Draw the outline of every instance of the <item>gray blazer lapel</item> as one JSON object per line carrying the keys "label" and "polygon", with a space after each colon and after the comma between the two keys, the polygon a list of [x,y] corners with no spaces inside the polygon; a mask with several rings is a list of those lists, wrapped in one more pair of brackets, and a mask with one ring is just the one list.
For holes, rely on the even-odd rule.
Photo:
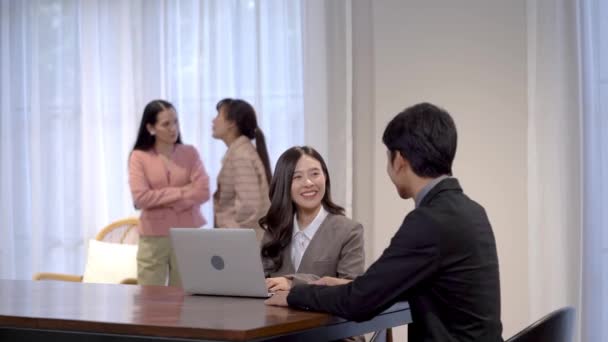
{"label": "gray blazer lapel", "polygon": [[[327,241],[327,230],[331,228],[332,214],[328,214],[319,227],[309,244],[303,255],[297,272],[300,273],[306,270],[312,269],[315,261],[323,260],[326,253],[326,249],[334,243],[333,241]],[[290,259],[292,254],[289,251]]]}
{"label": "gray blazer lapel", "polygon": [[278,273],[283,274],[291,274],[296,273],[294,266],[292,262],[291,251],[291,244],[287,246],[287,247],[284,251],[283,258],[283,262],[281,268],[278,272]]}

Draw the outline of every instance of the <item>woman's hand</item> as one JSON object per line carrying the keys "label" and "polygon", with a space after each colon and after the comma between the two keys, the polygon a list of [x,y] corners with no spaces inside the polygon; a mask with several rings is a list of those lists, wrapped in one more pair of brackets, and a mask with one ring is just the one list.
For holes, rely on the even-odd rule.
{"label": "woman's hand", "polygon": [[182,187],[181,188],[181,192],[182,198],[188,198],[191,196],[191,192],[194,191],[194,184],[192,183],[188,183],[188,184]]}
{"label": "woman's hand", "polygon": [[292,285],[292,281],[284,277],[277,277],[273,278],[268,278],[265,280],[266,284],[266,286],[269,292],[285,291],[289,291],[290,290]]}
{"label": "woman's hand", "polygon": [[265,300],[265,304],[267,305],[276,306],[286,307],[288,306],[287,297],[289,293],[289,291],[279,291],[274,293],[269,299]]}
{"label": "woman's hand", "polygon": [[347,284],[353,281],[349,279],[330,277],[325,276],[315,281],[310,282],[310,284],[317,285],[334,286]]}

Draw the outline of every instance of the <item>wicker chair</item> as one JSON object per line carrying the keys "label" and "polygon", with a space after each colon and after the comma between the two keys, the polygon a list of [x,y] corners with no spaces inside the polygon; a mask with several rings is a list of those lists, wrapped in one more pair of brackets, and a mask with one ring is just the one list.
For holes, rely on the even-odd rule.
{"label": "wicker chair", "polygon": [[[139,223],[139,218],[126,218],[113,222],[104,228],[96,235],[95,239],[99,241],[122,244],[138,244],[139,235],[136,228]],[[64,274],[58,273],[41,272],[33,275],[33,280],[54,280],[74,282],[82,282],[83,276],[79,275]],[[121,284],[137,284],[137,279],[128,278],[121,281]]]}

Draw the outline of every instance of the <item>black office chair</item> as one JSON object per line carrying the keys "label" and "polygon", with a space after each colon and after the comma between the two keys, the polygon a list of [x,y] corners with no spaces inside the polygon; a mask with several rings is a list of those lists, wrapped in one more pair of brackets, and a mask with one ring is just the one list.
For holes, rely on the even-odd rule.
{"label": "black office chair", "polygon": [[570,342],[573,340],[573,336],[575,319],[575,309],[571,307],[566,307],[552,312],[524,329],[506,341],[509,342]]}

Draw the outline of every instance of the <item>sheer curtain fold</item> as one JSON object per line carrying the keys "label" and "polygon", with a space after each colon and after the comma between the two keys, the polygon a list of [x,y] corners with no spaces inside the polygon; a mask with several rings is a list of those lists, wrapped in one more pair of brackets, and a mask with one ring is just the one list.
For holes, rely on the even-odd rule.
{"label": "sheer curtain fold", "polygon": [[336,203],[344,207],[347,216],[352,217],[353,201],[353,112],[352,108],[353,100],[352,90],[353,82],[352,8],[353,4],[351,0],[338,0],[334,1],[313,0],[304,2],[303,15],[304,73],[304,110],[306,119],[305,126],[305,141],[317,149],[327,162],[332,182],[332,196]]}
{"label": "sheer curtain fold", "polygon": [[528,2],[529,62],[528,74],[529,114],[528,137],[529,265],[530,320],[534,321],[554,309],[567,305],[579,307],[581,223],[581,180],[580,154],[582,150],[580,130],[581,125],[578,70],[579,64],[577,52],[578,37],[576,4],[570,1],[537,0]]}
{"label": "sheer curtain fold", "polygon": [[[215,105],[222,97],[241,97],[251,102],[258,111],[260,125],[266,134],[272,162],[289,146],[303,143],[301,5],[299,1],[148,1],[88,1],[66,0],[34,1],[0,0],[0,163],[0,235],[0,278],[28,279],[37,271],[81,273],[86,241],[110,221],[135,214],[128,186],[127,163],[145,103],[157,98],[165,98],[176,105],[181,124],[183,141],[196,146],[211,177],[212,192],[225,145],[211,138],[211,121],[216,114]],[[203,208],[204,215],[212,222],[212,206],[208,202]]]}
{"label": "sheer curtain fold", "polygon": [[605,323],[608,317],[608,242],[606,204],[608,200],[608,183],[607,179],[608,145],[608,24],[608,4],[600,0],[557,1],[543,0],[532,1],[528,2],[529,46],[529,163],[530,299],[530,315],[533,320],[560,306],[569,305],[575,306],[578,314],[576,340],[593,342],[606,340],[608,333]]}
{"label": "sheer curtain fold", "polygon": [[[15,253],[16,246],[14,222],[16,221],[15,214],[15,205],[12,194],[13,190],[12,188],[14,175],[14,167],[2,167],[0,170],[0,202],[0,225],[6,233],[5,239],[7,244],[0,249],[0,269],[7,271],[2,274],[7,277],[14,277],[15,273],[14,269]],[[10,55],[9,51],[10,41],[11,23],[9,13],[10,3],[6,0],[0,1],[0,89],[10,89],[11,86],[9,70],[10,66]],[[11,123],[12,121],[8,115],[0,115],[0,165],[9,165],[13,158],[13,150],[9,147],[12,140],[12,132],[17,130]],[[11,91],[0,91],[0,109],[1,113],[9,113],[12,106],[11,95]]]}
{"label": "sheer curtain fold", "polygon": [[605,341],[608,337],[608,328],[605,324],[608,320],[608,214],[605,209],[608,204],[608,55],[608,6],[605,1],[594,0],[580,0],[580,20],[582,35],[581,45],[583,66],[582,70],[583,108],[584,118],[583,122],[584,150],[583,156],[584,173],[583,189],[584,193],[583,248],[581,333],[581,341]]}

